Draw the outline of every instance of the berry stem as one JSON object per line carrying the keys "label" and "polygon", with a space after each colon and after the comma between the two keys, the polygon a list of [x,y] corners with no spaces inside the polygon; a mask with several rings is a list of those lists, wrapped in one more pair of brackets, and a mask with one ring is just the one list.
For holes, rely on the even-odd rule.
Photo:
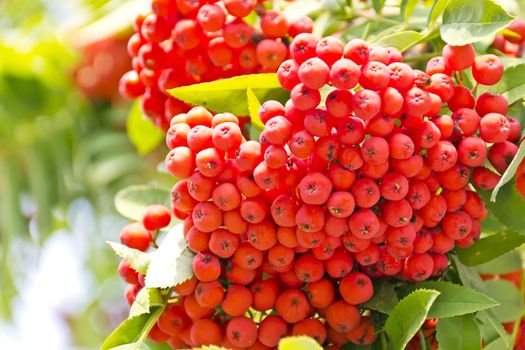
{"label": "berry stem", "polygon": [[479,83],[476,83],[474,87],[469,91],[473,94],[474,94],[474,93],[477,89],[479,85]]}

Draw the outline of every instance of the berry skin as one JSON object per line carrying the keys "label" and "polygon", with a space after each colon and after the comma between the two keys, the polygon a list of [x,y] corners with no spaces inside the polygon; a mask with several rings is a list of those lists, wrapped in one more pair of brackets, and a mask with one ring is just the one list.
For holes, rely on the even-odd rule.
{"label": "berry skin", "polygon": [[467,44],[463,46],[453,46],[447,44],[443,49],[443,57],[445,64],[446,69],[453,71],[461,71],[470,67],[474,63],[475,57],[475,50],[471,44]]}
{"label": "berry skin", "polygon": [[194,224],[196,228],[203,232],[211,232],[217,229],[221,226],[222,222],[222,214],[219,208],[214,204],[210,202],[203,202],[197,204],[193,210],[192,216]]}
{"label": "berry skin", "polygon": [[319,344],[323,344],[325,342],[327,335],[327,331],[324,324],[318,319],[311,318],[307,318],[294,324],[292,331],[292,335],[297,336],[301,335],[308,336],[316,340]]}
{"label": "berry skin", "polygon": [[377,115],[381,108],[381,98],[377,92],[370,90],[366,89],[362,89],[355,93],[352,99],[352,104],[355,114],[360,118],[364,120],[368,120]]}
{"label": "berry skin", "polygon": [[498,113],[506,116],[509,107],[508,102],[502,95],[494,94],[487,92],[480,95],[477,99],[475,108],[479,115],[483,116],[490,113]]}
{"label": "berry skin", "polygon": [[456,133],[462,136],[470,136],[474,134],[478,128],[480,123],[480,116],[474,110],[465,108],[462,108],[455,110],[451,117],[454,121],[455,133]]}
{"label": "berry skin", "polygon": [[321,96],[318,90],[308,88],[305,84],[297,84],[291,91],[291,99],[293,103],[296,108],[302,111],[307,111],[312,109],[318,106],[321,100]]}
{"label": "berry skin", "polygon": [[341,279],[339,289],[344,301],[352,305],[356,305],[363,304],[370,300],[373,295],[373,287],[371,279],[366,275],[362,273],[358,272],[352,272],[347,275]]}
{"label": "berry skin", "polygon": [[461,211],[446,214],[442,221],[442,227],[444,234],[445,234],[452,239],[457,240],[461,239],[471,232],[472,226],[472,221],[469,215]]}
{"label": "berry skin", "polygon": [[226,336],[229,341],[235,346],[245,348],[254,345],[257,340],[257,327],[255,323],[250,319],[244,316],[239,316],[229,321],[226,327]]}
{"label": "berry skin", "polygon": [[239,240],[237,236],[223,229],[215,230],[211,235],[208,243],[210,251],[219,257],[224,259],[229,258],[235,253],[239,244]]}
{"label": "berry skin", "polygon": [[275,309],[278,313],[286,322],[291,323],[296,323],[304,319],[308,314],[310,310],[310,307],[307,299],[303,292],[297,289],[288,289],[280,294],[276,300]]}
{"label": "berry skin", "polygon": [[370,50],[368,44],[364,40],[360,39],[352,39],[345,45],[343,53],[343,57],[353,61],[354,62],[359,65],[363,65],[367,62],[369,58]]}
{"label": "berry skin", "polygon": [[318,205],[323,204],[327,201],[332,189],[332,184],[329,178],[321,173],[316,173],[309,174],[303,178],[299,184],[299,193],[302,201],[307,204]]}
{"label": "berry skin", "polygon": [[404,106],[407,113],[411,116],[422,116],[429,112],[431,108],[431,99],[429,93],[417,87],[413,87],[405,93],[404,100]]}
{"label": "berry skin", "polygon": [[342,300],[337,300],[332,303],[326,310],[326,320],[329,325],[337,331],[342,332],[348,332],[353,330],[358,327],[361,320],[361,316],[357,307],[349,304]]}
{"label": "berry skin", "polygon": [[329,74],[332,85],[338,89],[347,90],[351,89],[355,87],[359,81],[361,75],[361,71],[358,65],[352,61],[348,59],[343,58],[336,61],[332,66]]}
{"label": "berry skin", "polygon": [[371,61],[364,65],[361,69],[361,73],[360,77],[359,82],[362,87],[366,89],[381,90],[387,87],[389,83],[390,77],[390,73],[386,65],[380,62],[375,62]]}
{"label": "berry skin", "polygon": [[195,169],[195,164],[194,155],[192,151],[187,147],[176,147],[170,151],[166,157],[165,162],[165,166],[167,171],[175,177],[181,179],[189,177]]}
{"label": "berry skin", "polygon": [[311,89],[319,89],[323,86],[328,82],[330,73],[330,69],[326,63],[320,59],[316,57],[309,59],[300,65],[298,72],[299,78],[304,85]]}
{"label": "berry skin", "polygon": [[295,227],[296,223],[295,220],[295,216],[298,209],[298,205],[296,200],[292,197],[285,194],[276,197],[271,206],[271,213],[275,223],[281,227]]}
{"label": "berry skin", "polygon": [[219,175],[224,169],[225,165],[223,156],[217,149],[213,148],[207,148],[197,153],[195,160],[195,164],[200,173],[205,176],[210,177],[214,177]]}
{"label": "berry skin", "polygon": [[427,158],[430,163],[432,170],[439,172],[444,171],[449,169],[456,163],[458,156],[457,151],[453,144],[448,141],[439,141],[436,145],[428,150],[427,154]]}
{"label": "berry skin", "polygon": [[286,19],[283,14],[278,11],[272,10],[267,11],[261,19],[261,29],[266,37],[271,38],[277,38],[284,37],[287,33],[288,29],[288,25]]}
{"label": "berry skin", "polygon": [[484,162],[487,156],[487,150],[486,145],[482,139],[475,137],[467,137],[462,140],[458,146],[458,160],[462,163],[470,167],[474,167],[481,166]]}
{"label": "berry skin", "polygon": [[402,175],[392,172],[386,174],[382,179],[381,184],[381,193],[384,198],[390,200],[400,200],[404,198],[407,194],[409,189],[409,183],[407,178]]}
{"label": "berry skin", "polygon": [[507,139],[510,132],[510,125],[508,121],[505,116],[497,113],[490,113],[483,116],[480,123],[480,136],[485,142],[490,143],[496,143],[505,141]]}
{"label": "berry skin", "polygon": [[277,241],[275,229],[274,225],[270,222],[265,220],[259,223],[249,225],[246,233],[248,240],[252,245],[254,247],[262,251],[265,251],[271,248]]}
{"label": "berry skin", "polygon": [[294,272],[299,280],[306,282],[315,282],[319,280],[323,277],[324,272],[324,268],[323,263],[312,255],[306,254],[301,256],[295,261],[294,266]]}
{"label": "berry skin", "polygon": [[127,225],[121,230],[120,237],[120,241],[125,245],[130,248],[136,249],[141,251],[145,251],[149,246],[153,238],[150,232],[140,223],[132,223]]}
{"label": "berry skin", "polygon": [[346,333],[346,337],[353,343],[359,345],[365,345],[374,343],[377,338],[377,334],[376,334],[374,329],[374,325],[371,321],[370,317],[363,317],[358,327],[352,331]]}
{"label": "berry skin", "polygon": [[215,280],[210,282],[198,282],[195,289],[195,298],[198,304],[202,307],[209,308],[213,308],[221,304],[223,300],[224,296],[224,292],[223,288],[219,282]]}
{"label": "berry skin", "polygon": [[469,89],[463,86],[454,86],[454,92],[452,96],[448,101],[448,106],[451,111],[454,111],[460,108],[468,108],[472,109],[475,105],[475,100],[472,94]]}
{"label": "berry skin", "polygon": [[262,320],[259,326],[258,335],[258,340],[263,344],[268,347],[272,348],[277,346],[281,338],[287,334],[288,328],[286,321],[282,318],[278,316],[274,315],[269,315]]}
{"label": "berry skin", "polygon": [[490,162],[496,169],[500,174],[503,174],[510,164],[516,154],[518,150],[518,146],[508,141],[498,143],[494,144],[490,149],[488,153],[488,157]]}
{"label": "berry skin", "polygon": [[165,206],[161,205],[151,205],[146,208],[143,218],[142,222],[144,226],[147,230],[152,231],[168,226],[171,220],[171,215],[169,211]]}
{"label": "berry skin", "polygon": [[378,233],[380,225],[379,220],[374,212],[370,209],[363,208],[353,213],[349,219],[348,223],[351,231],[354,236],[361,239],[369,239],[373,237]]}
{"label": "berry skin", "polygon": [[412,280],[417,281],[422,281],[426,279],[431,276],[434,270],[434,261],[430,255],[426,253],[421,254],[416,254],[410,257],[406,260],[403,273]]}
{"label": "berry skin", "polygon": [[277,71],[277,76],[280,84],[284,89],[288,90],[292,90],[296,85],[300,83],[298,75],[298,71],[299,67],[295,61],[291,59],[289,59],[283,62],[282,62]]}
{"label": "berry skin", "polygon": [[234,123],[230,122],[224,122],[214,127],[212,132],[212,136],[213,146],[217,149],[221,151],[226,151],[238,149],[242,142],[242,134],[240,129],[238,125]]}
{"label": "berry skin", "polygon": [[310,303],[313,307],[321,309],[328,307],[333,301],[335,292],[333,284],[329,280],[325,279],[322,279],[315,282],[308,283],[305,290],[308,297]]}
{"label": "berry skin", "polygon": [[206,282],[210,282],[215,280],[219,277],[221,270],[220,262],[216,256],[211,254],[202,254],[200,253],[194,256],[193,263],[193,270],[196,278],[200,281]]}
{"label": "berry skin", "polygon": [[415,146],[413,141],[410,137],[402,133],[398,133],[391,136],[388,141],[389,145],[389,154],[392,158],[401,160],[410,158],[413,155]]}
{"label": "berry skin", "polygon": [[374,165],[381,164],[387,161],[389,156],[389,146],[387,142],[384,138],[378,137],[370,137],[363,142],[361,149],[363,158],[365,162],[369,163]]}
{"label": "berry skin", "polygon": [[268,70],[273,71],[277,70],[285,59],[287,54],[287,50],[286,46],[281,41],[270,39],[264,39],[257,44],[256,51],[256,58],[258,63]]}
{"label": "berry skin", "polygon": [[118,271],[119,274],[124,281],[129,284],[138,284],[138,273],[134,270],[126,259],[122,259],[119,264]]}
{"label": "berry skin", "polygon": [[493,85],[499,82],[503,74],[504,67],[502,62],[500,58],[492,54],[477,56],[472,67],[472,73],[474,78],[479,84],[486,85]]}
{"label": "berry skin", "polygon": [[330,214],[336,217],[345,218],[349,216],[353,213],[355,206],[355,202],[354,198],[351,193],[344,191],[339,191],[331,194],[327,201],[326,205]]}
{"label": "berry skin", "polygon": [[198,346],[205,345],[220,344],[223,338],[223,330],[218,324],[211,320],[207,319],[200,319],[195,321],[191,327],[190,335],[193,345]]}
{"label": "berry skin", "polygon": [[215,32],[221,29],[224,25],[226,19],[226,15],[221,7],[215,4],[204,4],[199,10],[197,15],[197,19],[202,29],[208,32]]}
{"label": "berry skin", "polygon": [[232,210],[236,208],[240,205],[241,199],[241,195],[235,185],[228,183],[223,183],[215,188],[212,193],[212,198],[214,203],[220,210],[224,211],[228,211]]}
{"label": "berry skin", "polygon": [[320,39],[319,37],[313,34],[307,33],[301,33],[295,37],[290,46],[290,54],[293,59],[300,65],[307,60],[316,56],[316,48],[317,44]]}
{"label": "berry skin", "polygon": [[331,65],[335,62],[342,57],[343,52],[344,48],[344,45],[341,40],[333,36],[329,36],[321,39],[317,44],[316,49],[316,53],[319,58],[329,65]]}
{"label": "berry skin", "polygon": [[415,77],[412,68],[406,64],[398,62],[395,62],[387,66],[390,74],[389,86],[394,88],[398,91],[402,92],[407,90],[413,85]]}

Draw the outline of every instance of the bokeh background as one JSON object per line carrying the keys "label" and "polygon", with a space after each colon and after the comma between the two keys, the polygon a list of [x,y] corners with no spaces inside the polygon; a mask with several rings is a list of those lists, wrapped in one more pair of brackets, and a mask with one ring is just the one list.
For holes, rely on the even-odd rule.
{"label": "bokeh background", "polygon": [[127,40],[132,33],[132,20],[149,7],[149,1],[97,0],[0,0],[0,348],[13,350],[43,348],[51,350],[72,349],[98,349],[104,338],[127,316],[129,309],[123,297],[124,286],[116,272],[118,259],[104,241],[118,239],[118,232],[127,221],[115,212],[113,198],[117,190],[132,184],[167,181],[155,169],[163,157],[164,150],[152,151],[143,143],[137,148],[132,141],[137,135],[127,135],[127,129],[156,133],[155,129],[141,118],[139,110],[120,98],[118,92],[118,82],[121,75],[131,67],[126,48]]}

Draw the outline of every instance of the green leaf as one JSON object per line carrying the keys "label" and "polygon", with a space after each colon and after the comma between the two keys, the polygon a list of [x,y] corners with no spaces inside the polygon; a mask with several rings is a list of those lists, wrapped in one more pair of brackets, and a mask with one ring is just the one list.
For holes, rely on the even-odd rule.
{"label": "green leaf", "polygon": [[140,273],[145,274],[147,270],[151,260],[151,256],[147,253],[134,249],[118,243],[111,242],[107,242],[115,252],[120,257],[127,260],[131,267],[136,271]]}
{"label": "green leaf", "polygon": [[322,348],[313,338],[305,336],[291,336],[289,337],[285,337],[279,341],[278,350],[321,350]]}
{"label": "green leaf", "polygon": [[375,45],[384,46],[389,46],[397,48],[398,50],[403,51],[411,47],[415,44],[419,42],[425,36],[419,32],[411,31],[402,31],[400,32],[394,33],[380,38],[374,42]]}
{"label": "green leaf", "polygon": [[479,291],[483,291],[484,285],[482,280],[479,275],[474,268],[468,267],[463,264],[458,258],[458,257],[453,255],[452,260],[456,268],[461,281],[463,285]]}
{"label": "green leaf", "polygon": [[155,306],[162,306],[164,303],[161,295],[158,289],[152,288],[142,288],[137,295],[135,300],[130,309],[130,312],[128,318],[130,318],[146,313],[150,313],[150,307]]}
{"label": "green leaf", "polygon": [[255,128],[259,130],[263,130],[264,129],[264,125],[260,119],[259,116],[259,110],[261,106],[261,104],[257,97],[251,88],[247,88],[247,101],[250,119],[251,123]]}
{"label": "green leaf", "polygon": [[158,147],[164,139],[164,132],[157,127],[155,125],[150,119],[143,115],[140,105],[139,100],[136,100],[129,113],[126,125],[128,137],[137,150],[140,155],[146,155]]}
{"label": "green leaf", "polygon": [[374,9],[377,14],[380,14],[384,6],[386,0],[374,0],[372,1],[373,7]]}
{"label": "green leaf", "polygon": [[[505,349],[509,348],[511,343],[507,333],[500,322],[499,323],[491,309],[479,311],[476,316],[483,324],[482,331],[483,337],[487,343],[494,341],[498,337],[503,338],[505,345]],[[481,279],[478,273],[472,268],[467,267],[461,263],[456,256],[452,256],[452,259],[456,268],[462,283],[466,286],[480,291],[484,291],[486,286],[484,282]]]}
{"label": "green leaf", "polygon": [[488,344],[482,348],[485,350],[498,350],[505,349],[505,348],[509,349],[509,348],[506,344],[511,341],[509,340],[511,335],[507,335],[504,337],[499,337],[495,340],[489,343],[486,343]]}
{"label": "green leaf", "polygon": [[436,328],[436,336],[439,343],[439,348],[442,350],[481,350],[481,333],[473,315],[464,315],[464,316],[442,319],[441,318]]}
{"label": "green leaf", "polygon": [[249,115],[247,95],[247,89],[250,87],[259,100],[266,100],[274,96],[280,100],[287,92],[281,88],[276,73],[265,73],[258,74],[246,75],[225,79],[175,88],[167,91],[173,96],[187,103],[194,105],[202,106],[216,112],[229,112],[239,116],[245,116]]}
{"label": "green leaf", "polygon": [[432,290],[416,290],[400,301],[392,311],[386,322],[385,327],[386,332],[389,338],[389,350],[403,350],[408,343],[422,325],[425,320],[430,309],[433,303],[440,293]]}
{"label": "green leaf", "polygon": [[450,1],[451,0],[434,0],[434,2],[430,13],[427,22],[428,22],[428,26],[429,28],[433,28],[436,22],[443,13],[445,9]]}
{"label": "green leaf", "polygon": [[474,266],[488,262],[520,246],[525,243],[525,235],[523,235],[511,230],[506,230],[506,231],[485,237],[478,241],[473,246],[466,249],[456,248],[456,251],[461,262],[468,266]]}
{"label": "green leaf", "polygon": [[520,64],[514,65],[506,68],[500,81],[496,85],[488,87],[483,86],[479,93],[487,91],[497,94],[502,94],[508,101],[510,105],[517,101],[521,99],[525,96],[525,62]]}
{"label": "green leaf", "polygon": [[418,2],[418,0],[402,0],[400,7],[400,11],[401,15],[403,18],[405,23],[409,22],[410,17],[415,9]]}
{"label": "green leaf", "polygon": [[513,251],[498,257],[489,262],[476,266],[476,270],[480,273],[487,274],[502,274],[509,273],[521,270],[522,264],[520,253],[514,250]]}
{"label": "green leaf", "polygon": [[488,280],[484,282],[486,293],[499,302],[500,305],[491,310],[499,322],[509,322],[517,320],[520,318],[524,309],[523,296],[521,292],[512,282],[502,279],[498,280]]}
{"label": "green leaf", "polygon": [[182,232],[182,225],[178,225],[169,231],[157,250],[153,253],[152,260],[149,266],[146,276],[146,286],[150,288],[165,288],[174,286],[182,283],[189,279],[193,276],[193,271],[192,266],[194,254],[187,248],[187,243]]}
{"label": "green leaf", "polygon": [[488,210],[504,225],[508,227],[509,229],[521,234],[525,234],[525,215],[522,214],[525,212],[525,200],[518,192],[514,185],[515,181],[511,181],[500,188],[498,195],[500,200],[496,202],[490,202],[490,193],[487,191],[483,191],[479,190],[478,192],[484,200]]}
{"label": "green leaf", "polygon": [[512,341],[506,331],[502,325],[493,314],[492,310],[487,310],[485,311],[480,311],[476,316],[483,324],[482,332],[484,340],[488,343],[492,342],[497,339],[501,339],[504,345],[505,346],[497,349],[512,349]]}
{"label": "green leaf", "polygon": [[449,44],[459,46],[475,42],[495,33],[504,28],[513,21],[514,17],[509,14],[498,4],[492,0],[450,0],[443,13],[443,24],[441,28],[441,33],[443,40]]}
{"label": "green leaf", "polygon": [[170,203],[169,199],[170,195],[170,191],[163,188],[152,186],[138,185],[136,186],[132,186],[125,188],[118,192],[114,199],[114,203],[117,210],[123,216],[136,221],[141,221],[146,207],[152,204],[162,204],[170,208]]}
{"label": "green leaf", "polygon": [[150,349],[145,343],[141,342],[137,342],[133,343],[122,345],[112,348],[110,349],[113,350],[150,350]]}
{"label": "green leaf", "polygon": [[399,299],[395,290],[393,284],[388,281],[384,280],[379,285],[374,287],[374,294],[371,300],[370,300],[365,304],[363,305],[365,308],[375,310],[386,314],[390,314],[394,308],[399,302]]}
{"label": "green leaf", "polygon": [[494,307],[499,305],[497,301],[485,295],[470,288],[449,282],[441,281],[429,281],[425,282],[419,282],[409,286],[409,291],[420,289],[425,289],[434,290],[440,293],[432,305],[427,317],[441,319],[463,315]]}
{"label": "green leaf", "polygon": [[120,324],[106,339],[101,346],[101,350],[108,350],[123,345],[130,345],[137,342],[142,342],[147,336],[149,332],[162,313],[165,308],[161,307],[150,313],[141,315],[127,319]]}

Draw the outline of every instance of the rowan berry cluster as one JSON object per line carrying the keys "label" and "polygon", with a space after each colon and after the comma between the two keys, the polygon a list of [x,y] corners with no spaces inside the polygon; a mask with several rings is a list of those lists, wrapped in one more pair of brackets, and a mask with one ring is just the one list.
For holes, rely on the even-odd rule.
{"label": "rowan berry cluster", "polygon": [[[122,96],[132,99],[142,96],[141,101],[142,110],[160,127],[167,129],[172,116],[188,110],[188,106],[181,101],[167,95],[166,90],[191,84],[246,74],[261,72],[275,72],[281,63],[287,58],[289,38],[301,33],[311,32],[313,27],[312,20],[304,16],[289,20],[278,10],[267,10],[261,1],[252,0],[197,1],[189,0],[152,0],[151,13],[137,18],[134,24],[136,32],[129,40],[128,51],[132,58],[133,70],[124,74],[120,82],[120,91]],[[260,24],[256,27],[248,23],[245,18],[255,12],[260,18]]]}
{"label": "rowan berry cluster", "polygon": [[[195,107],[187,113],[174,117],[166,138],[170,151],[166,158],[166,169],[179,180],[172,189],[171,204],[177,216],[184,219],[184,232],[189,248],[196,254],[193,261],[194,279],[173,288],[182,301],[171,306],[158,322],[159,329],[170,335],[169,342],[174,347],[200,346],[206,344],[220,344],[228,348],[248,348],[259,349],[276,348],[281,337],[288,335],[309,335],[321,343],[341,344],[351,341],[368,344],[374,340],[373,326],[368,317],[363,317],[358,307],[373,296],[372,280],[365,274],[353,269],[355,260],[351,252],[343,248],[340,238],[297,227],[294,216],[299,207],[289,193],[307,173],[307,167],[299,160],[295,163],[287,157],[280,171],[291,181],[277,189],[268,189],[268,182],[260,165],[277,164],[264,156],[263,147],[259,142],[244,140],[236,116],[228,113],[212,114],[203,108]],[[248,310],[260,313],[258,317],[247,317]]]}
{"label": "rowan berry cluster", "polygon": [[507,32],[503,34],[497,34],[491,46],[504,54],[508,56],[517,57],[522,57],[525,49],[525,20],[517,19],[506,28]]}
{"label": "rowan berry cluster", "polygon": [[[174,348],[212,344],[232,348],[267,349],[276,347],[281,337],[288,335],[309,335],[327,348],[338,349],[346,343],[371,344],[376,337],[369,313],[363,305],[373,297],[372,279],[387,277],[418,281],[442,274],[448,267],[447,253],[456,246],[469,247],[480,237],[480,222],[488,214],[485,205],[472,186],[483,189],[493,188],[516,152],[521,129],[518,120],[507,116],[508,104],[503,96],[486,93],[476,96],[462,84],[461,72],[469,68],[478,84],[491,85],[500,81],[504,67],[496,55],[477,56],[472,46],[445,46],[442,56],[429,60],[425,72],[410,68],[396,49],[373,47],[356,38],[345,44],[335,37],[320,38],[312,34],[302,32],[290,44],[290,58],[278,68],[278,78],[284,88],[290,90],[291,98],[284,106],[276,101],[265,101],[258,114],[264,125],[259,141],[247,140],[242,135],[237,117],[228,113],[213,114],[200,106],[173,117],[165,139],[170,150],[165,160],[166,170],[180,180],[171,189],[171,204],[175,215],[184,221],[183,233],[192,252],[194,278],[172,288],[180,299],[166,309],[149,336],[156,341],[166,341]],[[323,102],[321,91],[328,94]],[[485,167],[489,162],[495,171]]]}

